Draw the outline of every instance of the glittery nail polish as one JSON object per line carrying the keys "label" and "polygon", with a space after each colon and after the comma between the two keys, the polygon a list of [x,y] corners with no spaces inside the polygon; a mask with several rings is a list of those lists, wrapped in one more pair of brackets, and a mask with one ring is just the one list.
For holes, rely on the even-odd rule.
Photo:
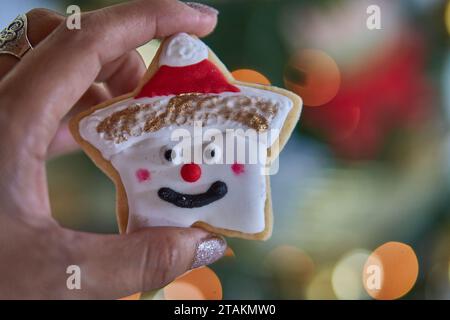
{"label": "glittery nail polish", "polygon": [[197,247],[193,263],[191,268],[194,269],[203,266],[208,265],[216,261],[223,256],[226,250],[227,246],[225,239],[219,236],[215,236],[208,238],[199,243],[198,247]]}
{"label": "glittery nail polish", "polygon": [[218,13],[220,12],[216,9],[212,7],[205,4],[194,2],[186,2],[185,4],[196,10],[200,11],[202,13],[216,15],[220,14]]}

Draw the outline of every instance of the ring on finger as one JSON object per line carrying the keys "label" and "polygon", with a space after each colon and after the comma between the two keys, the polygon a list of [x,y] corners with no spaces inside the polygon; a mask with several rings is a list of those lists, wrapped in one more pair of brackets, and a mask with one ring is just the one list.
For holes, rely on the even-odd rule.
{"label": "ring on finger", "polygon": [[0,32],[0,55],[5,54],[14,56],[20,60],[26,53],[33,49],[33,48],[28,38],[27,32],[28,28],[28,23],[26,14],[21,14],[7,27]]}

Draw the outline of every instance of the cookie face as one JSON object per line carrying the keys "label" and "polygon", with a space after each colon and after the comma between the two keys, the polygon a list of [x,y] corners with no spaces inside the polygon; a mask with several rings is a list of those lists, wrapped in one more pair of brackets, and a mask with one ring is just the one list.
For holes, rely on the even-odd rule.
{"label": "cookie face", "polygon": [[[261,174],[259,164],[198,164],[194,163],[174,164],[179,156],[173,147],[173,143],[167,137],[163,137],[155,144],[147,140],[133,146],[112,159],[112,164],[120,173],[129,198],[130,213],[127,230],[131,232],[144,226],[191,226],[199,220],[224,229],[235,230],[245,233],[257,233],[263,231],[265,227],[264,222],[265,176]],[[220,161],[221,151],[218,146],[209,144],[198,144],[193,146],[195,152],[204,153]],[[260,186],[259,194],[255,192],[255,186]],[[241,200],[246,197],[246,201]]]}
{"label": "cookie face", "polygon": [[185,34],[178,34],[164,41],[160,51],[139,88],[127,97],[96,107],[74,118],[70,126],[75,137],[90,156],[114,181],[118,187],[118,215],[122,231],[132,232],[143,227],[158,226],[170,226],[187,227],[195,225],[228,236],[236,236],[251,239],[264,239],[268,237],[272,226],[269,187],[267,174],[269,148],[273,160],[277,155],[277,147],[282,146],[295,125],[300,111],[300,98],[283,90],[240,83],[232,80],[228,72],[214,59],[205,44],[198,39]]}

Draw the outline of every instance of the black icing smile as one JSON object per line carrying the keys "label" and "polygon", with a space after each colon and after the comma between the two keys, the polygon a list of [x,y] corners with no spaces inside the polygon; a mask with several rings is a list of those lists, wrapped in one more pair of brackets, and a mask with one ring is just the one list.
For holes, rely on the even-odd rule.
{"label": "black icing smile", "polygon": [[179,193],[169,188],[162,188],[158,190],[158,195],[161,199],[174,205],[178,207],[185,208],[197,208],[202,207],[219,200],[225,196],[228,191],[227,186],[224,182],[216,181],[210,187],[205,193],[198,194],[192,195]]}

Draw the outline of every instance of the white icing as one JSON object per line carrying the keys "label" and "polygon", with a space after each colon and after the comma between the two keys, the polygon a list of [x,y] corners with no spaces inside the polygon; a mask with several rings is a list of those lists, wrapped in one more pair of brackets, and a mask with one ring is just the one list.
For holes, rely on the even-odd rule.
{"label": "white icing", "polygon": [[208,48],[203,42],[198,39],[192,37],[185,33],[179,33],[168,39],[164,44],[160,57],[159,64],[160,66],[165,65],[174,67],[178,67],[190,65],[198,63],[208,58]]}
{"label": "white icing", "polygon": [[[265,225],[266,177],[260,173],[265,159],[267,147],[278,137],[278,133],[292,107],[292,101],[284,96],[268,91],[243,86],[239,86],[241,93],[224,93],[220,95],[237,95],[258,96],[275,101],[280,109],[270,123],[269,129],[278,129],[268,142],[259,145],[258,163],[245,164],[245,172],[241,175],[235,175],[231,169],[231,164],[201,164],[202,176],[196,183],[187,183],[179,176],[182,164],[176,165],[166,162],[161,155],[163,150],[178,144],[170,139],[173,130],[182,128],[195,135],[193,126],[182,126],[174,125],[163,128],[155,132],[145,133],[136,137],[130,137],[120,144],[106,139],[97,132],[97,126],[106,117],[135,103],[151,103],[157,101],[162,105],[167,104],[172,96],[151,98],[129,99],[100,110],[81,120],[79,126],[81,136],[97,148],[102,154],[104,158],[109,160],[119,173],[127,194],[129,209],[128,233],[143,227],[154,226],[171,226],[188,227],[199,220],[216,227],[248,233],[263,232]],[[224,181],[228,187],[228,192],[225,197],[209,205],[193,209],[180,208],[159,198],[158,190],[163,187],[168,187],[180,193],[193,194],[205,192],[216,181]],[[242,124],[231,122],[224,122],[219,125],[210,126],[220,132],[230,129],[243,128]],[[152,175],[150,181],[138,182],[135,172],[140,169],[148,169]],[[202,154],[208,147],[209,143],[193,146]],[[222,154],[222,163],[230,163],[226,156],[228,150],[219,150]],[[249,145],[251,139],[239,135],[239,141]],[[208,127],[201,132],[205,134]]]}
{"label": "white icing", "polygon": [[[133,99],[129,99],[122,101],[103,109],[99,109],[87,117],[81,120],[79,125],[81,137],[99,149],[105,159],[111,159],[112,155],[119,153],[133,145],[147,139],[151,139],[157,133],[153,132],[148,132],[138,136],[131,136],[125,141],[121,143],[116,143],[112,140],[105,139],[103,134],[97,132],[97,126],[102,120],[116,112],[120,111],[127,108],[133,104],[139,104],[156,103],[161,107],[166,105],[173,96]],[[269,123],[270,138],[266,145],[270,146],[278,138],[278,134],[287,116],[293,105],[291,100],[284,96],[270,91],[244,86],[238,86],[241,91],[236,93],[230,92],[226,92],[219,94],[222,96],[236,96],[240,95],[260,97],[271,101],[278,106],[278,110],[276,115]],[[207,125],[222,130],[236,128],[243,128],[243,125],[238,123],[221,119],[209,120],[215,123],[207,123]],[[161,129],[163,130],[167,129],[172,130],[178,126],[175,125]],[[232,105],[231,107],[240,107]]]}
{"label": "white icing", "polygon": [[[128,99],[96,111],[81,120],[79,126],[80,136],[99,150],[104,158],[110,161],[121,177],[127,196],[129,208],[129,218],[127,232],[150,226],[171,226],[188,227],[198,221],[202,221],[215,227],[247,233],[261,233],[265,228],[266,176],[261,174],[263,166],[266,162],[267,150],[277,138],[289,112],[294,104],[289,98],[271,91],[244,86],[239,86],[240,92],[236,93],[226,92],[219,95],[226,96],[243,95],[249,97],[259,97],[270,101],[277,106],[277,113],[269,120],[270,139],[257,141],[244,135],[237,134],[238,146],[240,142],[248,146],[257,144],[259,154],[258,163],[245,164],[244,172],[240,174],[233,173],[231,162],[243,162],[227,148],[220,148],[212,162],[200,164],[202,174],[199,180],[193,183],[184,182],[180,173],[182,166],[178,160],[176,164],[168,162],[163,155],[165,150],[174,148],[178,144],[170,139],[175,129],[184,129],[193,136],[198,136],[193,125],[168,125],[154,132],[145,132],[139,135],[128,135],[124,141],[117,143],[97,131],[97,127],[105,118],[134,104],[145,104],[156,103],[156,109],[165,107],[173,96],[135,99]],[[178,34],[166,41],[160,57],[160,65],[166,65],[175,67],[193,64],[208,58],[208,49],[201,41],[184,34]],[[180,193],[191,194],[204,193],[215,181],[221,181],[227,184],[228,192],[223,198],[203,207],[191,209],[180,208],[159,198],[158,190],[163,187],[172,189]],[[215,128],[215,137],[221,137],[226,140],[225,133],[226,129],[244,129],[243,124],[224,119],[217,115],[214,119],[208,118],[207,127],[202,129]],[[218,140],[198,141],[194,139],[193,151],[201,155],[209,152],[211,147],[219,145]],[[142,169],[150,171],[150,180],[140,182],[136,176],[136,172]],[[140,124],[130,130],[143,130]],[[140,120],[146,116],[144,112],[138,116]],[[239,105],[230,105],[231,108],[239,108]],[[179,149],[174,155],[179,158]],[[228,164],[222,164],[226,159]]]}
{"label": "white icing", "polygon": [[[171,226],[188,227],[198,221],[202,221],[217,227],[249,233],[255,233],[263,231],[265,227],[264,207],[266,196],[265,176],[260,174],[260,164],[245,165],[245,172],[240,175],[236,175],[229,164],[201,164],[202,175],[200,179],[194,183],[185,182],[180,175],[181,165],[175,166],[162,160],[159,154],[165,143],[171,144],[163,134],[158,138],[152,141],[146,140],[112,157],[111,163],[119,172],[129,200],[129,217],[127,232],[132,232],[143,227],[154,226]],[[181,193],[193,194],[205,192],[215,181],[221,181],[227,183],[228,191],[225,197],[207,206],[191,209],[180,208],[162,200],[158,196],[158,190],[163,187],[167,187]],[[148,169],[151,173],[150,181],[138,183],[135,173],[140,169]],[[206,146],[196,145],[196,149],[204,150]]]}

